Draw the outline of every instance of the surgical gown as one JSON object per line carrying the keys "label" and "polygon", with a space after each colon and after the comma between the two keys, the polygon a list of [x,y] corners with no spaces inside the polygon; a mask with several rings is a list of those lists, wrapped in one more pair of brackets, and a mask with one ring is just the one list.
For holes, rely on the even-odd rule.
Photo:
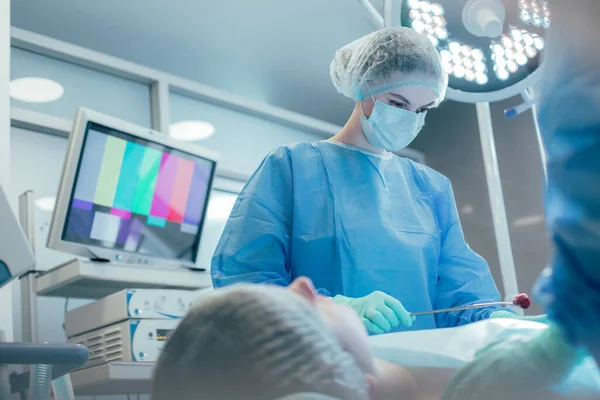
{"label": "surgical gown", "polygon": [[[485,260],[469,248],[464,238],[449,180],[432,169],[392,154],[376,155],[330,141],[280,147],[271,153],[251,178],[237,200],[214,255],[211,267],[214,286],[219,287],[241,282],[250,282],[288,285],[295,277],[304,276],[310,277],[321,294],[360,297],[378,290],[386,293],[401,301],[407,310],[415,312],[499,300],[499,294]],[[498,308],[487,308],[418,317],[410,329],[425,329],[456,326],[486,318]],[[402,325],[392,331],[407,330]]]}
{"label": "surgical gown", "polygon": [[554,255],[551,265],[553,274],[544,274],[540,281],[541,294],[540,299],[545,305],[550,318],[557,321],[574,344],[584,346],[594,354],[600,364],[600,49],[598,17],[600,13],[600,2],[596,0],[579,0],[576,6],[570,2],[556,0],[551,3],[552,25],[549,32],[545,74],[542,83],[539,99],[539,124],[546,148],[548,181],[546,197],[546,212],[548,228],[554,245]]}

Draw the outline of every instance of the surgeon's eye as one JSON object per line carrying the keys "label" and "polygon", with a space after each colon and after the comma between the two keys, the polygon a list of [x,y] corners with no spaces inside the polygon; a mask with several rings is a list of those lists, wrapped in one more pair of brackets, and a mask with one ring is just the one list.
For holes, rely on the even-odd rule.
{"label": "surgeon's eye", "polygon": [[390,100],[390,105],[391,105],[398,108],[404,109],[408,109],[408,106],[406,104],[399,102],[393,101],[395,100]]}

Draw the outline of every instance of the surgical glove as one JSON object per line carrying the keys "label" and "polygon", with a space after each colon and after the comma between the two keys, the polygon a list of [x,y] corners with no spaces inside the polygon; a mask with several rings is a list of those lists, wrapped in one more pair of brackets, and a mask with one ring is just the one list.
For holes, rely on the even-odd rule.
{"label": "surgical glove", "polygon": [[354,309],[363,322],[370,334],[381,334],[389,331],[401,323],[409,328],[416,317],[411,317],[400,301],[382,292],[376,291],[366,296],[359,298],[352,298],[340,295],[333,296],[333,300],[338,303],[347,305]]}
{"label": "surgical glove", "polygon": [[551,324],[548,328],[537,336],[532,338],[519,335],[514,335],[505,340],[492,345],[477,353],[476,359],[461,369],[448,385],[443,396],[443,400],[478,400],[482,399],[491,400],[531,398],[532,394],[552,388],[568,377],[569,372],[576,364],[578,360],[578,352],[568,344],[557,326]]}
{"label": "surgical glove", "polygon": [[512,312],[504,310],[493,311],[489,318],[507,318],[521,320],[536,322],[540,323],[549,324],[549,322],[546,314],[534,316],[521,316]]}

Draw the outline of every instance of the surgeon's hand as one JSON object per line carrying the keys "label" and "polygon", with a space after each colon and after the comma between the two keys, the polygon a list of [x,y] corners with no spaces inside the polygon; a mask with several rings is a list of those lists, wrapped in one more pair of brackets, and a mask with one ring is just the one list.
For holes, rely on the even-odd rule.
{"label": "surgeon's hand", "polygon": [[549,324],[549,321],[546,314],[534,316],[521,316],[515,313],[508,311],[503,310],[499,310],[492,313],[491,312],[490,319],[497,318],[505,318],[521,320],[536,322],[540,323]]}
{"label": "surgeon's hand", "polygon": [[576,364],[578,357],[576,350],[567,343],[558,328],[551,324],[550,327],[534,338],[528,338],[521,335],[514,335],[506,340],[492,345],[479,352],[475,360],[460,370],[448,385],[443,396],[443,400],[493,400],[537,398],[535,394],[553,387],[567,377],[570,371]]}
{"label": "surgeon's hand", "polygon": [[411,317],[400,301],[382,292],[376,291],[366,296],[359,298],[352,298],[340,295],[336,295],[333,300],[338,303],[347,305],[354,309],[362,320],[370,334],[380,334],[388,332],[394,327],[398,326],[401,323],[408,327],[412,326],[415,317]]}

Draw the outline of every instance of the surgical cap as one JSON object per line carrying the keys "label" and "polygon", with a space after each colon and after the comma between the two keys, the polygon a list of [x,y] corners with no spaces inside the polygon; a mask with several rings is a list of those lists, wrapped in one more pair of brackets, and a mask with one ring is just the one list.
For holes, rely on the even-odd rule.
{"label": "surgical cap", "polygon": [[333,83],[338,91],[346,96],[360,101],[379,94],[389,92],[395,89],[408,86],[424,86],[433,89],[438,98],[437,103],[444,99],[448,81],[448,76],[443,67],[439,53],[427,37],[409,28],[400,27],[383,29],[365,36],[345,46],[337,51],[330,67],[330,72]]}
{"label": "surgical cap", "polygon": [[343,350],[340,344],[318,314],[299,296],[283,288],[259,285],[236,285],[229,288],[219,289],[201,297],[183,320],[165,345],[155,371],[152,400],[247,399],[274,399],[296,393],[312,392],[350,400],[367,400],[368,396],[366,379],[353,356]]}

